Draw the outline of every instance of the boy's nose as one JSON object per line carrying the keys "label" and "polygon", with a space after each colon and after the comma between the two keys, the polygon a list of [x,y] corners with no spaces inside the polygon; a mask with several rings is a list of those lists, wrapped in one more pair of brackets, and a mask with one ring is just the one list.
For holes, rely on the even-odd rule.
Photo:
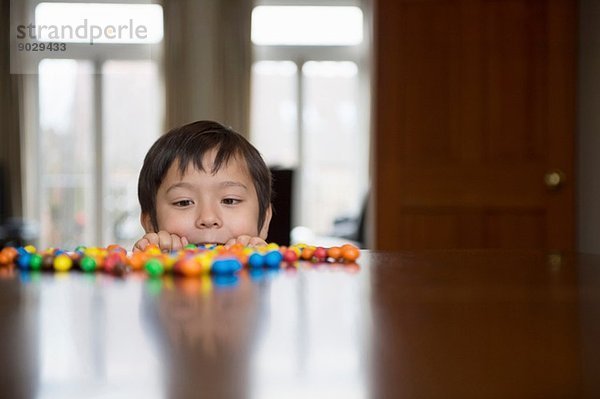
{"label": "boy's nose", "polygon": [[219,217],[215,213],[208,210],[205,210],[197,217],[196,222],[196,226],[201,229],[212,228],[217,228],[221,227],[221,221]]}

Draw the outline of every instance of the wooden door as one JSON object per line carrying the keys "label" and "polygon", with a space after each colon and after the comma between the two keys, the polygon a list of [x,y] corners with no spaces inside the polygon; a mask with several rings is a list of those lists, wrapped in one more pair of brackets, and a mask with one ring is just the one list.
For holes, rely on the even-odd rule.
{"label": "wooden door", "polygon": [[375,30],[376,74],[374,118],[375,212],[375,247],[381,249],[464,248],[539,248],[570,249],[574,248],[574,117],[576,41],[576,0],[378,0],[375,4]]}

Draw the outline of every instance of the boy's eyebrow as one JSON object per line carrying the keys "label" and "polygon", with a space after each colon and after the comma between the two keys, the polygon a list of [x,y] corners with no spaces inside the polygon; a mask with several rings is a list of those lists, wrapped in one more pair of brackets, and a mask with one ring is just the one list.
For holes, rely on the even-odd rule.
{"label": "boy's eyebrow", "polygon": [[189,183],[185,182],[178,182],[178,183],[171,185],[166,191],[166,193],[168,193],[172,190],[176,188],[186,188],[191,189],[192,187],[193,186]]}
{"label": "boy's eyebrow", "polygon": [[220,186],[225,187],[238,187],[248,190],[247,186],[240,182],[234,181],[224,181],[220,183]]}
{"label": "boy's eyebrow", "polygon": [[[224,181],[219,183],[219,186],[224,187],[239,187],[247,191],[248,189],[246,185],[240,182],[234,181]],[[172,190],[176,188],[183,188],[192,189],[194,188],[193,184],[186,182],[179,182],[170,186],[166,191],[166,193],[168,193]]]}

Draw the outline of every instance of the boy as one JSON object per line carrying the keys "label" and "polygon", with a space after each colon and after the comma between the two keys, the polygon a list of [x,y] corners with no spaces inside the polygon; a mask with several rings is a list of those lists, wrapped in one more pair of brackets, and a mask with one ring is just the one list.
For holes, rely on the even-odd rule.
{"label": "boy", "polygon": [[228,246],[238,243],[247,246],[264,245],[272,213],[271,204],[271,174],[258,151],[240,134],[218,123],[210,121],[198,121],[171,130],[156,141],[146,155],[138,183],[138,195],[141,206],[141,223],[146,233],[134,246],[133,251],[144,250],[149,244],[154,244],[164,251],[179,250],[189,243],[198,244],[214,243]]}

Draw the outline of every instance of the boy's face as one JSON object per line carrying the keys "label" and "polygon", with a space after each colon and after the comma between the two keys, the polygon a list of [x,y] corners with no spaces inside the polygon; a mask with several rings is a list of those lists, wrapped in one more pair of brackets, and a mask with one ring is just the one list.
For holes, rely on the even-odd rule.
{"label": "boy's face", "polygon": [[[213,150],[205,154],[203,162],[204,172],[197,169],[190,163],[181,176],[177,160],[170,166],[156,194],[156,209],[158,229],[186,238],[191,243],[225,243],[230,239],[243,235],[258,236],[266,240],[271,211],[269,207],[262,231],[256,231],[259,212],[258,198],[253,181],[247,169],[246,163],[238,158],[231,158],[227,164],[223,164],[216,174],[210,173],[217,152]],[[142,223],[147,233],[153,231],[149,215],[143,214]]]}

